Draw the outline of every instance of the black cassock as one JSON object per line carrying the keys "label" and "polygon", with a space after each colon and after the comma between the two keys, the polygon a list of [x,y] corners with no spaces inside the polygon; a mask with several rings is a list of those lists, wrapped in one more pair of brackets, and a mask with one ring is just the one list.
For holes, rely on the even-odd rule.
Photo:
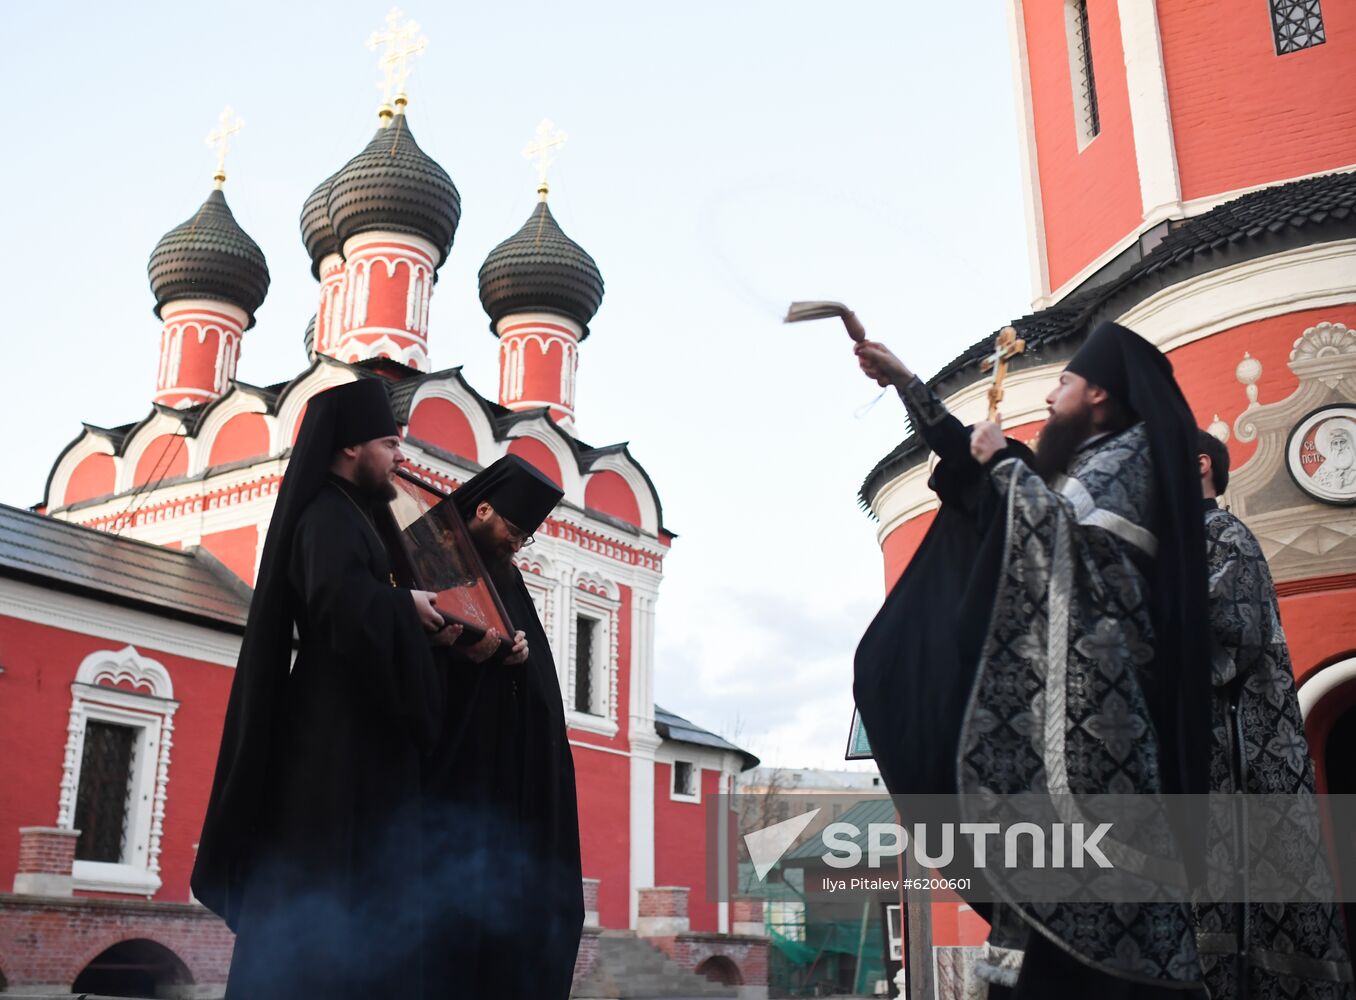
{"label": "black cassock", "polygon": [[[233,1000],[310,996],[331,998],[418,997],[424,990],[422,950],[426,939],[421,901],[421,766],[440,728],[446,689],[443,666],[436,663],[407,589],[393,587],[394,566],[377,527],[393,530],[382,504],[375,508],[331,478],[301,514],[292,542],[287,573],[301,650],[283,687],[271,732],[253,731],[253,739],[269,743],[269,759],[256,784],[257,824],[239,838],[253,847],[243,869],[232,921],[238,936],[226,995]],[[234,824],[239,809],[220,822]]]}
{"label": "black cassock", "polygon": [[563,1000],[568,996],[584,918],[574,767],[566,732],[562,697],[551,650],[531,598],[516,567],[494,581],[512,626],[525,632],[531,655],[522,665],[468,664],[448,653],[447,725],[424,771],[425,871],[433,947],[428,950],[428,982],[447,984],[441,997]]}

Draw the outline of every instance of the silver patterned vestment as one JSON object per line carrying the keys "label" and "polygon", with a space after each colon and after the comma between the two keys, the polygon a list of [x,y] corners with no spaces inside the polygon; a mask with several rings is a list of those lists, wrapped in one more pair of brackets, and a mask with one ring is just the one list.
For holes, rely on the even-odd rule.
{"label": "silver patterned vestment", "polygon": [[[1068,476],[1050,486],[1021,460],[1009,458],[995,464],[990,474],[1006,507],[1005,546],[991,617],[962,732],[958,786],[970,802],[1029,794],[1048,795],[1058,819],[1079,821],[1080,797],[1106,794],[1151,796],[1162,791],[1157,741],[1145,694],[1153,675],[1153,627],[1147,575],[1156,554],[1154,481],[1150,448],[1143,424],[1094,440],[1075,454]],[[994,982],[1014,981],[1024,937],[1037,932],[1080,961],[1116,978],[1151,984],[1186,986],[1202,979],[1190,907],[1169,900],[1111,904],[1100,900],[1048,903],[1023,902],[1020,879],[990,876],[998,903],[989,954],[978,970]],[[1109,852],[1121,869],[1171,868],[1176,862],[1171,832],[1146,830],[1130,844],[1112,844]],[[1024,874],[1036,880],[1056,877],[1049,869]]]}
{"label": "silver patterned vestment", "polygon": [[[1251,826],[1249,851],[1266,859],[1273,878],[1291,878],[1296,884],[1294,898],[1299,898],[1308,869],[1301,863],[1288,870],[1284,861],[1298,857],[1294,844],[1308,844],[1308,857],[1322,858],[1319,821],[1314,806],[1315,781],[1296,694],[1292,667],[1269,569],[1256,538],[1235,515],[1212,505],[1205,510],[1212,642],[1212,723],[1211,786],[1216,792],[1295,797],[1295,807],[1281,813],[1275,826]],[[1198,908],[1198,945],[1211,998],[1222,1000],[1244,995],[1251,1000],[1336,1000],[1353,997],[1352,974],[1338,909],[1330,903],[1253,903],[1245,905],[1214,904]],[[1223,866],[1231,864],[1220,836],[1217,841]],[[1241,969],[1247,981],[1245,995],[1238,982]]]}

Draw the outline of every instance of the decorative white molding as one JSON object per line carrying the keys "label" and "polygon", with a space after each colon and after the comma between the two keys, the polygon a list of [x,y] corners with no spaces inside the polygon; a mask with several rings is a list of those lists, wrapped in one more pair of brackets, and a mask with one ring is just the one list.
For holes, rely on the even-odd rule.
{"label": "decorative white molding", "polygon": [[1049,294],[1049,276],[1042,200],[1025,25],[1024,0],[1011,0],[1007,5],[1007,21],[1017,121],[1017,130],[1030,274],[1033,304]]}
{"label": "decorative white molding", "polygon": [[[576,458],[548,417],[536,416],[529,419],[524,419],[513,425],[510,437],[502,442],[505,454],[514,439],[529,438],[544,444],[556,459],[563,482],[560,484],[565,491],[564,500],[580,508],[584,507],[584,489]],[[489,464],[489,460],[482,458],[482,464]]]}
{"label": "decorative white molding", "polygon": [[1327,696],[1345,684],[1356,681],[1356,657],[1351,657],[1328,665],[1311,674],[1299,687],[1297,695],[1302,716],[1307,719],[1312,709]]}
{"label": "decorative white molding", "polygon": [[274,439],[276,418],[267,413],[267,404],[256,394],[233,386],[211,410],[196,431],[197,447],[188,471],[190,475],[200,474],[207,468],[216,439],[220,432],[231,419],[242,414],[257,414],[262,416],[268,429],[270,442]]}
{"label": "decorative white molding", "polygon": [[[71,686],[72,696],[59,794],[57,827],[73,830],[86,727],[92,719],[134,729],[136,736],[128,787],[126,829],[122,861],[113,863],[76,860],[72,870],[74,887],[151,896],[161,885],[158,877],[173,731],[172,719],[179,703],[173,700],[170,675],[161,663],[144,656],[130,645],[119,651],[101,651],[88,655],[79,666]],[[133,691],[122,689],[121,684],[131,684]]]}
{"label": "decorative white molding", "polygon": [[277,454],[290,447],[305,404],[315,395],[329,388],[355,381],[356,377],[349,369],[332,363],[326,363],[322,355],[321,363],[300,383],[292,387],[281,404],[274,427],[275,437],[271,444],[270,453]]}
{"label": "decorative white molding", "polygon": [[1130,110],[1145,227],[1150,227],[1165,219],[1180,218],[1183,212],[1180,178],[1176,157],[1164,61],[1156,5],[1138,0],[1117,0]]}
{"label": "decorative white molding", "polygon": [[90,598],[65,593],[14,580],[0,579],[0,614],[58,629],[120,643],[135,643],[140,647],[232,668],[238,659],[241,636],[172,620],[138,610],[119,607]]}
{"label": "decorative white molding", "polygon": [[1281,184],[1294,182],[1327,175],[1356,172],[1356,164],[1321,170],[1316,172],[1271,180],[1264,183],[1231,190],[1211,195],[1194,198],[1184,203],[1184,213],[1188,218],[1203,214],[1221,205],[1251,193]]}
{"label": "decorative white molding", "polygon": [[611,471],[620,475],[626,482],[636,501],[640,516],[640,528],[652,535],[657,535],[659,528],[659,513],[652,490],[638,468],[621,452],[614,452],[600,457],[594,461],[584,482],[585,496],[587,492],[587,484],[592,475],[604,471]]}
{"label": "decorative white molding", "polygon": [[122,459],[114,455],[113,445],[106,438],[86,430],[78,441],[61,457],[53,473],[48,497],[51,508],[59,507],[65,504],[72,474],[84,459],[95,454],[110,456],[113,460],[114,476],[114,490],[121,476]]}
{"label": "decorative white molding", "polygon": [[642,731],[633,724],[630,733],[631,752],[629,829],[630,841],[630,878],[629,927],[637,928],[639,888],[653,886],[655,878],[655,752],[661,741],[651,722],[648,731]]}
{"label": "decorative white molding", "polygon": [[184,419],[157,410],[147,421],[134,431],[134,436],[125,445],[115,485],[116,492],[123,493],[134,488],[133,479],[141,459],[151,444],[164,434],[181,438],[180,446],[186,450],[187,458],[186,468],[192,469],[196,463],[199,443],[196,438],[187,435]]}

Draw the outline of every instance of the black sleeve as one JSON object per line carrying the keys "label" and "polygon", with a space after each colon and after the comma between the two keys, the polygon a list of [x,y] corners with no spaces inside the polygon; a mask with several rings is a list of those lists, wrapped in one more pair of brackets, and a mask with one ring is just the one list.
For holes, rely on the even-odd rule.
{"label": "black sleeve", "polygon": [[391,586],[388,568],[374,557],[375,538],[370,545],[358,532],[367,526],[317,503],[304,514],[298,526],[292,551],[291,580],[302,600],[307,630],[342,670],[349,671],[357,688],[380,713],[410,727],[421,747],[430,748],[439,728],[446,694],[442,672],[436,669],[426,634],[418,618],[409,589]]}

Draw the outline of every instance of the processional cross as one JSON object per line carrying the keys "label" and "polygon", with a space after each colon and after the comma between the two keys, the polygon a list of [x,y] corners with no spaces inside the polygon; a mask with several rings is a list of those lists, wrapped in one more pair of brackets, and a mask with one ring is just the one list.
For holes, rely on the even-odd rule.
{"label": "processional cross", "polygon": [[386,31],[372,33],[367,42],[368,49],[373,51],[385,47],[377,63],[384,73],[384,79],[376,85],[383,93],[383,101],[378,114],[384,120],[389,120],[394,114],[396,108],[401,108],[409,102],[404,89],[412,70],[411,61],[414,56],[422,53],[427,48],[427,39],[419,36],[419,25],[411,19],[401,24],[402,13],[398,7],[393,7],[385,18]]}
{"label": "processional cross", "polygon": [[558,129],[550,119],[543,119],[537,127],[534,139],[522,150],[522,155],[533,162],[538,172],[539,182],[538,192],[541,200],[545,201],[548,191],[547,178],[549,170],[555,159],[557,150],[564,145],[568,138],[567,134],[562,130]]}
{"label": "processional cross", "polygon": [[994,340],[994,351],[981,362],[981,371],[992,371],[991,381],[988,391],[988,420],[997,421],[999,404],[1003,398],[1004,392],[1003,385],[1009,361],[1025,351],[1025,341],[1019,338],[1015,328],[1009,326],[1003,328]]}
{"label": "processional cross", "polygon": [[216,189],[220,190],[223,186],[226,176],[224,166],[229,147],[230,138],[243,128],[244,123],[228,105],[221,113],[218,127],[210,132],[205,140],[207,145],[217,149],[217,163],[214,179]]}

